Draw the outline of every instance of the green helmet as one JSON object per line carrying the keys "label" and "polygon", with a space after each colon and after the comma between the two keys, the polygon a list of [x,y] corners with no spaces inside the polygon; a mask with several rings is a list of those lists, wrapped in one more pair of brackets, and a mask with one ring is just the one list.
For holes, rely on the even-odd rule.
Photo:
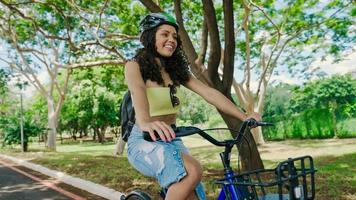
{"label": "green helmet", "polygon": [[174,26],[177,31],[179,27],[174,17],[170,15],[167,13],[161,12],[163,13],[152,13],[147,15],[140,23],[140,32],[142,33],[146,31],[154,28],[159,26],[163,24],[166,24]]}

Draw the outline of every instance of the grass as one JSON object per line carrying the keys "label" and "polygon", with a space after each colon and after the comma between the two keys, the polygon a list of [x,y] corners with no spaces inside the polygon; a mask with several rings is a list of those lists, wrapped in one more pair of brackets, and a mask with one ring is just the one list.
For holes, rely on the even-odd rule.
{"label": "grass", "polygon": [[330,156],[326,157],[321,157],[316,160],[315,164],[319,169],[317,180],[318,185],[317,190],[318,198],[323,199],[337,200],[342,199],[356,199],[356,153],[335,157]]}
{"label": "grass", "polygon": [[[32,162],[57,170],[110,187],[121,192],[128,192],[136,188],[139,188],[150,193],[155,199],[159,199],[157,195],[159,187],[154,179],[146,177],[138,173],[128,162],[126,156],[114,157],[112,154],[114,147],[113,143],[101,144],[90,142],[58,145],[57,152],[46,152],[41,145],[34,144],[30,146],[30,152],[26,153],[22,153],[16,148],[12,149],[6,148],[0,149],[0,153],[26,158],[32,158]],[[315,165],[318,170],[316,177],[316,185],[317,199],[340,200],[347,200],[356,199],[356,153],[352,153],[336,157],[335,156],[319,157],[315,157]],[[204,170],[203,182],[206,188],[208,199],[214,199],[216,198],[219,187],[213,183],[213,179],[220,178],[223,173],[221,165],[219,161],[218,153],[221,149],[213,149],[206,147],[192,148],[190,152],[202,162]],[[264,161],[266,167],[269,168],[276,166],[276,161]],[[291,141],[297,146],[299,141]],[[237,156],[231,162],[236,163]],[[300,143],[304,143],[303,139]]]}

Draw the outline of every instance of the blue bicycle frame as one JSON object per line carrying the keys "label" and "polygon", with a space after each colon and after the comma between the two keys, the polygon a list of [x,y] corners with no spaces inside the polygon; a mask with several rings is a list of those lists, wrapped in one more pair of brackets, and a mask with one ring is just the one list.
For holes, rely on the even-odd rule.
{"label": "blue bicycle frame", "polygon": [[227,199],[236,200],[240,200],[245,199],[247,194],[244,193],[242,189],[243,185],[241,188],[236,185],[236,177],[231,167],[230,166],[230,160],[231,150],[234,145],[232,142],[231,145],[229,145],[225,146],[225,152],[220,153],[220,157],[224,166],[225,176],[224,183],[218,197],[218,200],[225,200],[228,196],[229,198]]}
{"label": "blue bicycle frame", "polygon": [[241,199],[238,197],[242,195],[239,195],[239,192],[235,185],[233,185],[233,180],[234,174],[232,171],[231,173],[225,174],[225,176],[227,183],[226,185],[223,185],[223,187],[218,197],[218,200],[225,200],[227,195],[231,195],[230,196],[232,200],[237,200]]}

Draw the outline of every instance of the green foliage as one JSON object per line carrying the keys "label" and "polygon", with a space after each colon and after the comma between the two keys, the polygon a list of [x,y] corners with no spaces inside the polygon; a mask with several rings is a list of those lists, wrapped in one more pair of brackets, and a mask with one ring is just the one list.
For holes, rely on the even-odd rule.
{"label": "green foliage", "polygon": [[25,114],[27,118],[31,118],[35,123],[43,127],[46,127],[48,122],[48,109],[46,100],[40,95],[38,94],[31,98],[31,101],[34,103],[28,107]]}
{"label": "green foliage", "polygon": [[[4,145],[21,144],[21,132],[20,121],[18,117],[18,113],[14,114],[16,115],[10,116],[5,117],[7,118],[2,118],[2,120],[0,120],[0,127],[4,132],[3,146]],[[23,127],[24,139],[24,143],[28,143],[30,137],[35,137],[44,132],[45,128],[36,124],[32,121],[29,119],[25,119],[24,122]]]}
{"label": "green foliage", "polygon": [[[35,2],[27,3],[15,3],[10,6],[5,3],[0,3],[2,9],[0,21],[5,26],[0,32],[1,38],[9,44],[13,44],[12,37],[12,33],[16,38],[16,42],[19,48],[33,49],[37,52],[41,52],[46,48],[50,49],[57,48],[59,53],[57,62],[68,64],[104,59],[121,60],[133,53],[133,47],[137,47],[137,42],[133,36],[138,36],[138,25],[140,18],[148,11],[137,1],[132,2],[123,0],[103,1],[79,1],[71,2],[54,0],[56,1]],[[42,63],[32,57],[28,57],[29,64],[38,69],[46,69]],[[18,59],[18,54],[11,49],[8,49],[12,57]],[[9,28],[10,32],[5,28]],[[99,40],[97,43],[93,42]],[[50,51],[48,53],[54,53]]]}
{"label": "green foliage", "polygon": [[[355,94],[355,80],[348,75],[343,76],[334,76],[330,78],[326,78],[306,83],[303,87],[294,88],[288,85],[278,85],[269,89],[266,98],[264,113],[264,120],[275,122],[277,126],[264,129],[264,136],[269,140],[276,140],[290,138],[298,138],[302,139],[309,138],[329,138],[334,136],[333,111],[339,121],[351,118],[355,116],[356,95]],[[354,131],[349,126],[345,126],[343,122],[337,124],[339,130],[338,137],[354,137]],[[334,108],[331,102],[336,102],[338,106]]]}
{"label": "green foliage", "polygon": [[338,136],[340,138],[352,138],[356,137],[356,129],[355,122],[356,124],[356,119],[355,117],[353,118],[349,118],[342,121],[338,124],[339,133]]}
{"label": "green foliage", "polygon": [[[281,65],[288,66],[291,74],[308,74],[304,71],[316,57],[323,57],[332,54],[336,61],[340,58],[340,53],[353,47],[356,41],[355,33],[352,32],[352,14],[354,9],[352,5],[352,1],[332,0],[322,2],[315,0],[302,1],[276,0],[270,0],[268,1],[255,1],[253,2],[265,11],[261,12],[255,7],[251,5],[251,13],[248,33],[250,37],[251,62],[251,66],[256,65],[259,71],[262,52],[269,54],[271,49],[276,45],[278,50],[272,56],[271,68]],[[237,38],[236,47],[238,50],[237,57],[242,60],[238,65],[243,65],[246,60],[246,51],[245,30],[242,29],[237,32]],[[244,11],[242,6],[235,8],[236,18],[235,26],[238,27],[242,24]],[[278,44],[276,26],[281,34],[281,39]],[[279,58],[277,57],[279,49],[283,51]],[[273,23],[267,19],[264,13],[266,13]],[[274,72],[279,73],[280,69],[275,69]],[[283,42],[287,42],[285,47]],[[273,62],[275,58],[276,63]]]}
{"label": "green foliage", "polygon": [[211,105],[206,102],[206,101],[196,94],[192,92],[185,89],[183,89],[184,98],[183,101],[182,105],[183,105],[179,114],[179,118],[180,122],[179,125],[189,125],[207,123],[212,124],[210,123],[217,124],[222,121],[221,118],[215,108]]}
{"label": "green foliage", "polygon": [[123,93],[127,90],[127,86],[124,84],[123,67],[115,66],[111,66],[103,68],[89,69],[74,71],[74,79],[72,83],[65,102],[64,104],[60,121],[60,126],[62,130],[73,132],[81,131],[85,132],[89,128],[95,128],[116,127],[119,123],[119,106],[122,99]]}
{"label": "green foliage", "polygon": [[330,78],[321,79],[307,83],[304,87],[300,88],[296,88],[293,93],[291,100],[291,107],[293,112],[300,112],[305,109],[309,109],[317,107],[324,108],[331,108],[331,103],[335,103],[338,105],[346,105],[341,107],[349,111],[345,111],[350,113],[347,115],[354,115],[354,106],[356,102],[356,80],[351,78],[351,75],[342,76],[337,75]]}
{"label": "green foliage", "polygon": [[7,83],[9,80],[9,76],[8,78],[9,74],[3,69],[0,69],[0,97],[2,97],[8,90]]}

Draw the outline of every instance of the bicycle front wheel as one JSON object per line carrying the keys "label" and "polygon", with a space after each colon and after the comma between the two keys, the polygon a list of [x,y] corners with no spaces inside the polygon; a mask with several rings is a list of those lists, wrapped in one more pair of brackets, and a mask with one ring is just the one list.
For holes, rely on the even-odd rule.
{"label": "bicycle front wheel", "polygon": [[135,190],[131,192],[126,196],[125,200],[151,200],[151,197],[146,193],[142,191],[138,190]]}

